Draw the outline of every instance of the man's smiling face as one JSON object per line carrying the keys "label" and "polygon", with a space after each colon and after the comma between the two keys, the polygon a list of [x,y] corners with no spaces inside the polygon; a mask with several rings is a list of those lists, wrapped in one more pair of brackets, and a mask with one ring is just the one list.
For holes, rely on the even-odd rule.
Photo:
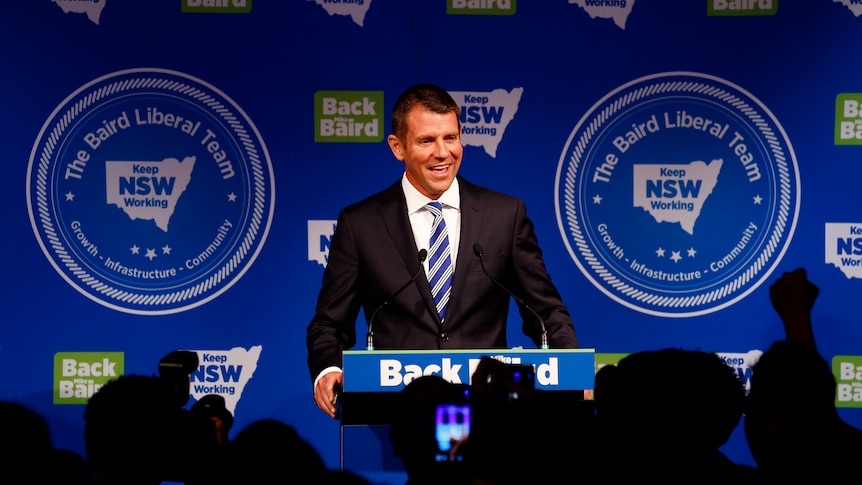
{"label": "man's smiling face", "polygon": [[455,111],[443,114],[431,112],[420,106],[416,106],[407,116],[407,132],[402,140],[390,134],[388,141],[391,149],[396,158],[404,162],[408,181],[424,195],[435,200],[450,187],[458,172],[462,158],[463,150],[460,140],[460,125]]}

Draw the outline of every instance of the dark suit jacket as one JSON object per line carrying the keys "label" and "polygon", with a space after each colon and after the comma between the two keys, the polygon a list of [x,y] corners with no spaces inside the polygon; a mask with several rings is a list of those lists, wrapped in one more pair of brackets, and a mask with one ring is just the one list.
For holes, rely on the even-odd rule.
{"label": "dark suit jacket", "polygon": [[[425,273],[421,270],[400,179],[385,190],[344,208],[338,216],[314,316],[307,329],[308,364],[312,380],[327,366],[341,366],[341,352],[356,345],[356,321],[361,306],[367,323],[376,309],[389,300],[376,314],[372,323],[373,344],[376,349],[434,349],[507,348],[506,325],[511,297],[485,274],[474,250],[474,243],[482,244],[485,269],[503,286],[520,298],[544,320],[550,346],[554,348],[577,348],[578,344],[571,318],[547,272],[533,226],[520,199],[470,183],[460,176],[461,224],[460,244],[445,323],[440,323]],[[529,309],[520,308],[524,333],[540,346],[540,324]],[[418,272],[416,280],[394,298],[388,299]],[[368,327],[363,326],[361,333],[364,337]]]}

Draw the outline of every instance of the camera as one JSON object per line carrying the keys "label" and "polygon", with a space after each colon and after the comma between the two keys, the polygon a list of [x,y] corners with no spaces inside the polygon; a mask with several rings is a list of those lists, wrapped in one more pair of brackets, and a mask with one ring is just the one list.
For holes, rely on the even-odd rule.
{"label": "camera", "polygon": [[189,410],[184,409],[191,396],[191,374],[199,368],[199,358],[197,352],[185,350],[174,350],[163,357],[158,364],[158,378],[169,388],[168,397],[177,408],[177,413],[170,413],[161,434],[158,453],[160,476],[164,481],[188,483],[193,480],[202,482],[217,478],[211,474],[216,468],[219,447],[226,441],[228,432],[233,423],[233,416],[226,408],[224,398],[216,394],[207,394],[193,404]]}
{"label": "camera", "polygon": [[190,374],[197,369],[200,361],[196,352],[184,350],[174,350],[163,357],[158,364],[159,377],[170,386],[174,394],[177,404],[181,407],[186,405],[190,396]]}

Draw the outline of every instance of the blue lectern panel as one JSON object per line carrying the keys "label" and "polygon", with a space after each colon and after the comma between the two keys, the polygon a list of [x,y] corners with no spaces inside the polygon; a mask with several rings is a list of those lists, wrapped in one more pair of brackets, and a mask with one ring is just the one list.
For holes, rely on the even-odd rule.
{"label": "blue lectern panel", "polygon": [[505,363],[518,364],[532,364],[536,371],[536,390],[580,390],[593,388],[595,373],[595,355],[593,349],[555,349],[549,350],[531,349],[470,349],[472,350],[388,351],[347,351],[343,352],[344,392],[391,392],[401,390],[405,384],[422,375],[435,374],[455,383],[470,383],[470,379],[482,357],[492,357]]}

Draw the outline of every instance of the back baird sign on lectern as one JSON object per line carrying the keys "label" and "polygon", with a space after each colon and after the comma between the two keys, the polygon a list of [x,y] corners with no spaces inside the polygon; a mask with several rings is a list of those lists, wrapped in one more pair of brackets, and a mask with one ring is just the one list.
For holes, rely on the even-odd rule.
{"label": "back baird sign on lectern", "polygon": [[548,401],[561,403],[574,409],[592,413],[591,403],[584,401],[584,391],[593,389],[595,377],[595,349],[470,349],[466,350],[360,350],[343,352],[343,388],[339,400],[341,427],[341,467],[347,469],[375,473],[404,472],[400,461],[394,454],[388,441],[388,431],[398,405],[399,392],[414,379],[424,375],[437,375],[452,383],[471,384],[471,379],[482,357],[490,357],[507,364],[531,364],[535,372],[535,389]]}
{"label": "back baird sign on lectern", "polygon": [[468,384],[482,357],[490,357],[508,364],[532,364],[536,371],[536,390],[563,391],[593,389],[595,373],[595,354],[593,349],[528,350],[524,349],[472,349],[468,350],[388,351],[347,351],[343,352],[344,392],[397,392],[414,379],[423,375],[438,375],[450,382]]}

